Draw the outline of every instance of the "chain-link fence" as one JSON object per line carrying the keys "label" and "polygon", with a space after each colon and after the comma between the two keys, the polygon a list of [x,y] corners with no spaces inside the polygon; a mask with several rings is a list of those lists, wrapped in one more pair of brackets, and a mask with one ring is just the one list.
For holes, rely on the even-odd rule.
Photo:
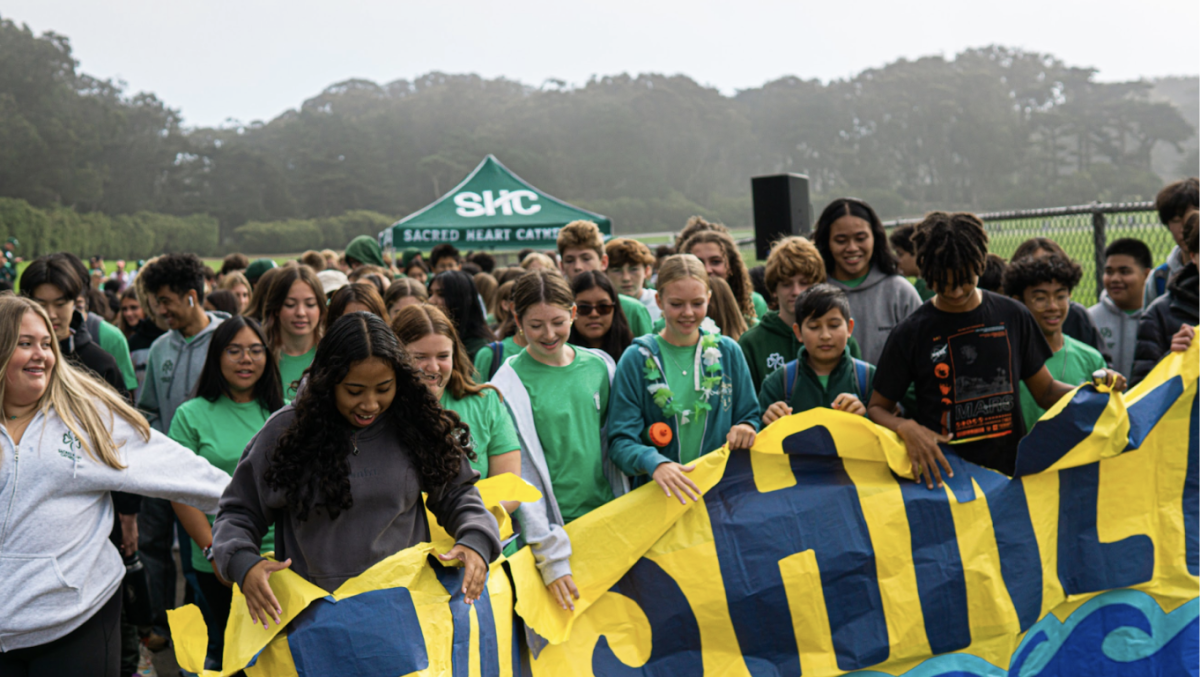
{"label": "chain-link fence", "polygon": [[[1153,254],[1156,265],[1165,261],[1174,243],[1169,231],[1160,223],[1152,202],[1107,204],[1099,203],[1078,206],[985,213],[978,214],[985,224],[989,237],[989,251],[1008,260],[1020,244],[1031,238],[1044,237],[1057,242],[1069,256],[1081,264],[1085,274],[1072,295],[1073,299],[1084,305],[1095,304],[1103,285],[1104,251],[1108,243],[1123,238],[1136,238],[1147,244]],[[907,223],[919,223],[922,219],[904,219],[887,222],[883,225],[888,229]]]}

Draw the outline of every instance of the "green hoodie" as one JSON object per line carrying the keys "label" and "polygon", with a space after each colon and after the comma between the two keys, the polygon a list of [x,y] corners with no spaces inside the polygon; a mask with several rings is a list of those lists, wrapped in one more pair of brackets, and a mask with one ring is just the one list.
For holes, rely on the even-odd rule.
{"label": "green hoodie", "polygon": [[[742,335],[738,341],[747,362],[756,391],[760,390],[767,377],[776,370],[784,366],[790,357],[796,356],[802,345],[795,335],[792,328],[780,319],[778,311],[769,311],[762,317],[760,322]],[[846,344],[851,356],[861,360],[861,353],[858,345],[852,335]]]}
{"label": "green hoodie", "polygon": [[[865,393],[860,387],[854,361],[847,346],[842,359],[828,377],[828,385],[823,387],[818,377],[808,363],[805,349],[801,347],[798,354],[796,380],[788,403],[792,408],[794,414],[820,407],[829,408],[840,393],[854,394],[866,406],[871,392],[875,367],[866,363],[867,376]],[[787,369],[779,369],[766,378],[759,394],[760,409],[765,412],[774,402],[785,401]]]}
{"label": "green hoodie", "polygon": [[367,235],[360,235],[352,240],[346,247],[345,256],[366,265],[372,265],[382,267],[386,267],[382,257],[382,251],[376,239]]}

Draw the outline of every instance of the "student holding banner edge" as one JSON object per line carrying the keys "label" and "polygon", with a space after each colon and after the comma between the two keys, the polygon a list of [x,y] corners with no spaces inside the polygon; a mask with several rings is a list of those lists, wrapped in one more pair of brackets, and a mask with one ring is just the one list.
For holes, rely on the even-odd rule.
{"label": "student holding banner edge", "polygon": [[696,486],[687,476],[697,458],[728,443],[731,448],[746,449],[754,444],[759,424],[759,408],[750,373],[740,348],[734,340],[700,329],[709,303],[709,277],[699,258],[688,254],[669,256],[660,267],[657,289],[658,302],[667,324],[659,333],[638,337],[621,357],[613,387],[609,441],[614,464],[641,484],[651,477],[669,498],[697,500],[699,494]]}
{"label": "student holding banner edge", "polygon": [[512,293],[514,320],[529,342],[526,349],[504,363],[491,381],[502,393],[520,439],[522,476],[542,493],[542,500],[522,504],[517,514],[521,529],[518,545],[530,545],[544,583],[561,609],[574,609],[573,600],[579,598],[570,570],[571,545],[563,526],[627,492],[629,482],[608,459],[606,432],[613,365],[603,352],[567,344],[575,308],[571,290],[556,271],[536,270],[517,279]]}
{"label": "student holding banner edge", "polygon": [[[980,220],[974,214],[935,212],[928,214],[913,236],[919,269],[936,296],[895,327],[887,339],[876,371],[868,413],[873,422],[893,430],[905,441],[915,479],[931,488],[942,485],[941,469],[954,476],[938,445],[948,443],[964,459],[1012,476],[1019,442],[1029,426],[1021,414],[1016,384],[1024,381],[1038,405],[1047,410],[1074,387],[1055,380],[1044,364],[1053,355],[1040,328],[1024,306],[1010,298],[977,289],[976,282],[985,265],[988,237]],[[893,412],[896,404],[914,382],[918,402],[916,419],[902,419]],[[1109,369],[1108,380],[1115,390],[1124,390],[1124,378]]]}
{"label": "student holding banner edge", "polygon": [[[470,466],[466,432],[455,413],[444,411],[423,384],[386,322],[371,313],[353,312],[334,322],[320,342],[306,384],[295,400],[271,418],[246,450],[222,499],[213,531],[214,570],[243,589],[252,618],[266,627],[272,618],[278,625],[282,610],[267,581],[272,573],[293,566],[297,574],[329,592],[396,552],[429,540],[426,506],[458,543],[439,559],[461,561],[466,569],[462,591],[469,602],[480,597],[486,578],[488,565],[500,552],[498,527],[473,486],[479,475]],[[277,561],[267,561],[259,555],[263,537],[274,524]]]}

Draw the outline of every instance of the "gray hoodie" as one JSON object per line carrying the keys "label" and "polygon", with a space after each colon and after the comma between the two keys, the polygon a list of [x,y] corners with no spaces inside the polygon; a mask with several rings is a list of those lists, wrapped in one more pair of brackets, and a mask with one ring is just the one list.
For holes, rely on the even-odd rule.
{"label": "gray hoodie", "polygon": [[843,283],[831,277],[827,281],[848,293],[852,317],[855,323],[853,335],[860,346],[863,360],[873,365],[877,364],[891,330],[902,320],[906,318],[922,304],[920,296],[913,285],[900,275],[886,275],[873,264],[867,277],[857,288],[850,288]]}
{"label": "gray hoodie", "polygon": [[117,591],[126,573],[122,558],[109,539],[115,515],[109,493],[117,491],[179,501],[213,514],[230,476],[155,430],[147,442],[123,419],[115,416],[112,431],[124,470],[116,470],[91,457],[51,407],[46,413],[37,412],[17,446],[0,426],[0,585],[0,652],[41,645],[65,636],[83,624]]}
{"label": "gray hoodie", "polygon": [[144,381],[139,395],[138,408],[143,412],[153,428],[165,433],[169,431],[175,410],[190,398],[204,366],[211,335],[224,319],[230,318],[228,314],[220,311],[208,311],[209,324],[189,340],[185,340],[180,331],[172,329],[155,340],[149,350]]}
{"label": "gray hoodie", "polygon": [[313,510],[306,521],[300,521],[288,508],[285,491],[271,487],[264,479],[280,439],[296,419],[296,410],[289,404],[274,414],[248,445],[221,500],[218,518],[213,527],[214,566],[229,580],[241,585],[247,572],[263,558],[259,554],[263,536],[271,525],[275,525],[276,560],[293,559],[292,571],[329,592],[394,553],[430,539],[426,508],[458,543],[478,552],[489,563],[501,553],[497,521],[486,509],[474,484],[479,476],[464,457],[458,477],[444,486],[424,486],[413,460],[399,441],[397,417],[385,415],[355,435],[356,452],[346,457],[353,505],[332,521],[324,510]]}
{"label": "gray hoodie", "polygon": [[1087,309],[1088,314],[1096,325],[1112,359],[1112,368],[1127,378],[1131,376],[1136,346],[1139,321],[1144,313],[1144,307],[1129,315],[1116,306],[1105,290],[1101,292],[1100,302]]}

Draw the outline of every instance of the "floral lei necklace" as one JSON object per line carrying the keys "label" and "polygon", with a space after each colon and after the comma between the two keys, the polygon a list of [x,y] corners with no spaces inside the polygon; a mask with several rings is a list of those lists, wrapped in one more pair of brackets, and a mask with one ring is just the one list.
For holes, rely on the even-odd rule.
{"label": "floral lei necklace", "polygon": [[[646,348],[639,348],[646,358],[643,368],[644,377],[649,382],[648,391],[666,418],[680,416],[680,425],[688,425],[690,417],[698,420],[705,416],[713,408],[707,401],[714,394],[722,379],[720,362],[721,356],[719,347],[720,335],[713,333],[702,333],[696,349],[694,361],[695,370],[694,375],[695,389],[699,396],[691,409],[684,408],[674,401],[674,393],[670,389],[666,382],[659,365]],[[703,375],[698,367],[703,363]]]}

